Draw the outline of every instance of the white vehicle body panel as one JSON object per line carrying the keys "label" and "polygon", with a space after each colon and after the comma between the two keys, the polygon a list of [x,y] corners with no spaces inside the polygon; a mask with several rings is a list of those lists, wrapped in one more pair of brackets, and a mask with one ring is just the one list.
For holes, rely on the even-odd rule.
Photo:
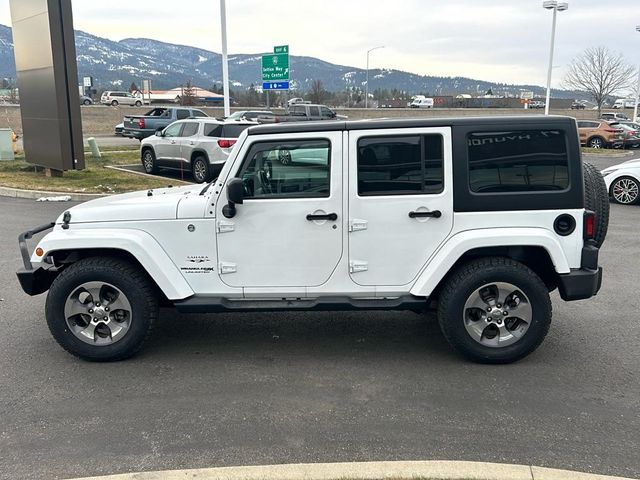
{"label": "white vehicle body panel", "polygon": [[640,182],[640,159],[631,161],[608,167],[602,171],[606,186],[608,191],[610,191],[612,183],[620,177],[631,177]]}
{"label": "white vehicle body panel", "polygon": [[[100,224],[77,224],[65,230],[58,226],[41,240],[38,245],[49,255],[57,251],[80,250],[94,250],[107,248],[125,251],[133,255],[170,300],[182,299],[193,295],[193,291],[171,258],[156,239],[148,232],[144,225],[139,223],[120,226],[109,223]],[[34,254],[32,258],[32,262],[40,262],[42,259]]]}
{"label": "white vehicle body panel", "polygon": [[[302,139],[328,139],[331,143],[330,193],[328,197],[300,198],[245,199],[243,205],[238,206],[236,217],[226,220],[221,212],[226,202],[218,201],[216,207],[218,223],[218,239],[219,273],[224,283],[232,287],[258,288],[318,286],[326,282],[336,267],[342,255],[343,196],[342,179],[342,132],[324,132],[293,134],[279,137],[289,140]],[[254,142],[278,139],[276,135],[265,138],[261,136],[251,137],[251,141],[245,141],[233,165],[233,171],[237,171],[246,153]],[[336,213],[339,218],[335,223],[325,220],[311,221],[306,219],[307,214],[323,214]]]}
{"label": "white vehicle body panel", "polygon": [[[372,130],[357,130],[349,133],[349,156],[354,160],[349,163],[348,183],[349,239],[349,256],[352,281],[360,285],[388,285],[397,286],[410,284],[431,255],[448,236],[454,224],[453,203],[451,129],[447,127],[432,128],[390,129],[383,132]],[[440,134],[444,143],[444,190],[437,194],[387,195],[358,196],[358,165],[356,160],[358,153],[358,142],[361,138]],[[433,211],[437,210],[443,215],[439,218],[409,218],[409,211]]]}

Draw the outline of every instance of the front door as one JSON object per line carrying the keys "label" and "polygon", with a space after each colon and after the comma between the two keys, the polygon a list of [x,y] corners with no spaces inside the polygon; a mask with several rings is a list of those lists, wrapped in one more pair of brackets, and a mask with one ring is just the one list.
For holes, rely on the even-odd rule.
{"label": "front door", "polygon": [[279,291],[299,291],[305,287],[321,285],[327,281],[338,264],[342,255],[343,208],[342,203],[342,131],[317,134],[309,133],[248,137],[231,170],[230,176],[241,178],[244,186],[243,205],[236,205],[236,216],[226,219],[222,212],[226,202],[224,193],[220,198],[216,210],[219,273],[223,282],[232,287],[277,287]]}
{"label": "front door", "polygon": [[169,126],[163,131],[163,135],[154,147],[158,165],[165,166],[174,167],[178,165],[180,153],[180,135],[184,124],[182,123],[174,123]]}
{"label": "front door", "polygon": [[410,284],[451,231],[453,224],[452,158],[450,127],[399,129],[391,131],[350,131],[349,136],[349,261],[352,280],[359,285],[372,286],[400,286]]}

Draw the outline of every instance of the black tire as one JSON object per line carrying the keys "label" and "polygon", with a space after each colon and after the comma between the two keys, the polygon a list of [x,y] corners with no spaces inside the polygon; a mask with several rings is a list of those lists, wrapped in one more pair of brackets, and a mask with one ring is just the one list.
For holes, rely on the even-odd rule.
{"label": "black tire", "polygon": [[[628,176],[624,176],[619,178],[612,182],[610,190],[611,198],[615,203],[626,205],[635,205],[640,203],[640,183],[637,179]],[[614,189],[622,182],[624,182],[624,186],[626,186],[629,191],[630,195],[626,197],[622,197],[618,198],[614,195]],[[633,193],[635,193],[635,198],[633,197]]]}
{"label": "black tire", "polygon": [[[443,334],[449,343],[462,355],[475,362],[498,364],[510,363],[521,359],[533,352],[543,341],[550,327],[552,316],[552,308],[548,290],[542,280],[530,269],[524,265],[511,259],[502,257],[484,257],[464,264],[452,273],[441,290],[438,303],[438,320]],[[496,282],[504,282],[512,284],[528,298],[532,310],[531,320],[523,336],[513,343],[503,347],[492,347],[481,344],[469,334],[465,325],[465,304],[477,289]]]}
{"label": "black tire", "polygon": [[119,104],[120,103],[116,100],[112,100],[111,102],[111,106],[117,107]]}
{"label": "black tire", "polygon": [[140,101],[136,101],[135,103],[135,107],[139,107],[142,106],[142,102]]}
{"label": "black tire", "polygon": [[147,174],[157,174],[158,170],[156,159],[154,151],[150,148],[144,148],[141,153],[141,159],[143,168]]}
{"label": "black tire", "polygon": [[596,219],[594,241],[599,248],[602,245],[607,235],[610,212],[609,193],[603,178],[598,169],[592,164],[583,161],[584,192],[585,208],[596,213]]}
{"label": "black tire", "polygon": [[93,104],[92,103],[91,101],[87,99],[88,100],[84,100],[83,103],[86,106]]}
{"label": "black tire", "polygon": [[589,139],[586,145],[590,148],[598,149],[602,148],[606,148],[606,144],[605,140],[601,137],[596,136]]}
{"label": "black tire", "polygon": [[284,149],[278,151],[278,158],[279,162],[283,165],[288,165],[291,163],[292,159],[291,154],[289,150]]}
{"label": "black tire", "polygon": [[[107,257],[93,257],[80,260],[63,270],[53,283],[49,291],[46,302],[46,317],[48,326],[54,338],[69,353],[88,361],[117,361],[126,359],[137,353],[150,336],[158,313],[158,296],[156,288],[145,273],[135,266],[125,261]],[[131,306],[130,326],[122,338],[107,345],[93,345],[79,339],[71,330],[65,318],[65,302],[75,289],[88,282],[104,282],[116,287],[122,292],[126,292],[126,297]]]}
{"label": "black tire", "polygon": [[207,158],[202,155],[197,155],[192,161],[192,172],[193,178],[196,183],[202,183],[207,182],[211,180],[211,167],[209,162]]}

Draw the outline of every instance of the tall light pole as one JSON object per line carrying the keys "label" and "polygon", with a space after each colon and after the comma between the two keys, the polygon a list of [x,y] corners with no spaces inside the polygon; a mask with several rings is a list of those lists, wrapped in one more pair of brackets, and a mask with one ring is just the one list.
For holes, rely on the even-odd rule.
{"label": "tall light pole", "polygon": [[369,83],[369,56],[370,52],[375,50],[378,49],[384,48],[384,46],[378,46],[367,50],[366,76],[366,81],[365,102],[365,108],[368,108],[368,103]]}
{"label": "tall light pole", "polygon": [[222,59],[223,81],[224,107],[224,116],[226,117],[230,116],[230,105],[229,82],[228,64],[227,45],[226,18],[226,9],[225,0],[220,0],[221,24],[222,46]]}
{"label": "tall light pole", "polygon": [[[633,122],[637,122],[638,110],[638,103],[640,95],[640,67],[639,65],[638,72],[638,83],[636,89],[636,91],[634,107]],[[636,27],[636,31],[640,33],[640,25]]]}
{"label": "tall light pole", "polygon": [[543,8],[549,10],[553,10],[553,14],[551,38],[550,47],[549,62],[547,80],[545,111],[545,115],[549,115],[551,82],[553,65],[554,48],[555,40],[556,22],[557,12],[567,10],[568,6],[568,2],[558,2],[554,0],[543,1]]}

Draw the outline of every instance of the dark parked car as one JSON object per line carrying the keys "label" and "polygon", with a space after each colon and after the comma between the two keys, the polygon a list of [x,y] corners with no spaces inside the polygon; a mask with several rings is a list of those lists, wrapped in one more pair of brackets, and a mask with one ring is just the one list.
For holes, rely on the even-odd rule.
{"label": "dark parked car", "polygon": [[585,105],[583,103],[577,102],[573,102],[571,105],[571,110],[581,110],[585,109]]}

